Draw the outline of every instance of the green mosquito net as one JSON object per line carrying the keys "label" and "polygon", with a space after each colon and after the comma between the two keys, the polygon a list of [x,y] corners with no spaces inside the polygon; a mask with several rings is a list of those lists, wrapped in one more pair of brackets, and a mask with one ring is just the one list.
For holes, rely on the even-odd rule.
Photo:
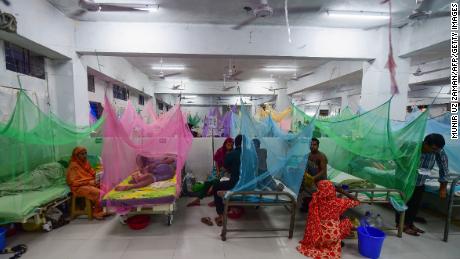
{"label": "green mosquito net", "polygon": [[24,219],[39,206],[68,193],[65,176],[66,164],[69,160],[73,148],[78,145],[87,147],[90,161],[92,157],[101,154],[102,140],[91,136],[99,130],[103,120],[99,120],[92,127],[78,127],[65,122],[52,113],[45,113],[38,107],[24,91],[20,89],[16,96],[16,101],[12,102],[14,106],[7,121],[0,123],[0,165],[0,222],[11,222]]}
{"label": "green mosquito net", "polygon": [[[415,185],[420,156],[421,145],[423,140],[428,112],[422,113],[416,118],[402,128],[395,130],[391,128],[390,111],[391,99],[377,108],[359,115],[346,114],[346,118],[337,119],[315,120],[315,129],[312,135],[320,139],[320,151],[326,154],[330,167],[335,170],[343,172],[384,188],[401,190],[406,201],[412,195]],[[294,106],[292,117],[292,127],[296,132],[310,123],[314,118],[303,113],[299,108]]]}

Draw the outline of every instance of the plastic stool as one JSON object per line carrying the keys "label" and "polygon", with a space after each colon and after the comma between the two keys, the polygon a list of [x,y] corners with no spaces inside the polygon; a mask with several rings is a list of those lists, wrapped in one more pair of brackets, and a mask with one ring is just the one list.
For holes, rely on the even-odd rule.
{"label": "plastic stool", "polygon": [[[73,194],[72,193],[71,204],[71,219],[73,219],[81,215],[87,215],[90,220],[94,219],[93,218],[92,213],[92,205],[90,200],[82,196],[77,196]],[[84,205],[85,205],[83,209],[79,209],[77,205],[77,200],[79,199],[84,199]]]}

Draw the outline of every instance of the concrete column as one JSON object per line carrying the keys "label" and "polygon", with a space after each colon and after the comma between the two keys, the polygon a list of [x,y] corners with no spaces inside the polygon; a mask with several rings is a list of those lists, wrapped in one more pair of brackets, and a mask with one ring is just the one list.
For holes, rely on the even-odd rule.
{"label": "concrete column", "polygon": [[[375,52],[377,56],[375,60],[368,62],[363,62],[363,72],[361,98],[360,106],[367,111],[372,109],[380,105],[386,101],[392,96],[391,91],[391,84],[389,71],[385,66],[387,62],[389,46],[388,45],[388,28],[381,28],[378,34],[378,38],[374,40],[380,43],[375,46],[379,50]],[[396,55],[399,51],[399,43],[401,39],[401,32],[397,28],[392,30],[394,59],[396,63],[396,79],[398,86],[399,94],[395,95],[392,101],[390,115],[392,119],[403,120],[405,119],[406,108],[405,108],[408,102],[408,86],[410,70],[410,58],[400,58]]]}
{"label": "concrete column", "polygon": [[287,92],[287,81],[285,80],[278,80],[277,83],[277,88],[285,88],[283,89],[278,90],[278,92],[276,100],[276,110],[278,111],[282,111],[287,108],[288,108],[290,104],[290,100],[288,95]]}

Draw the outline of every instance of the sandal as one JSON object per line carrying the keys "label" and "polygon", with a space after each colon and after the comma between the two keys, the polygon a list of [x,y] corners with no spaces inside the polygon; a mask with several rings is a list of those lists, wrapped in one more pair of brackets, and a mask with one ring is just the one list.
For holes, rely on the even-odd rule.
{"label": "sandal", "polygon": [[187,207],[200,206],[200,200],[198,199],[196,200],[195,200],[191,202],[186,205]]}
{"label": "sandal", "polygon": [[223,224],[223,219],[219,217],[216,217],[215,220],[217,226],[221,227]]}
{"label": "sandal", "polygon": [[201,217],[201,222],[209,226],[213,226],[213,223],[209,217],[203,217],[202,219]]}
{"label": "sandal", "polygon": [[419,233],[410,227],[404,227],[404,228],[403,232],[409,235],[416,236],[420,236]]}
{"label": "sandal", "polygon": [[413,225],[411,226],[410,226],[412,230],[416,231],[416,232],[421,234],[425,233],[425,231],[421,229],[420,229],[414,225]]}

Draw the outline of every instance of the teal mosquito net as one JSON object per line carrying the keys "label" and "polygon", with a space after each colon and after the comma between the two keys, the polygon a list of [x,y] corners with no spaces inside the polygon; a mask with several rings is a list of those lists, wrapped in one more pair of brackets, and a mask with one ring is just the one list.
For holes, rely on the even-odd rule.
{"label": "teal mosquito net", "polygon": [[232,133],[234,138],[238,134],[242,134],[243,138],[241,159],[240,180],[231,192],[252,191],[281,191],[291,193],[295,198],[298,194],[303,177],[306,164],[306,160],[311,139],[312,127],[306,127],[302,130],[296,133],[289,133],[283,132],[270,116],[261,121],[256,121],[249,113],[245,107],[241,107],[239,116],[234,116]]}

